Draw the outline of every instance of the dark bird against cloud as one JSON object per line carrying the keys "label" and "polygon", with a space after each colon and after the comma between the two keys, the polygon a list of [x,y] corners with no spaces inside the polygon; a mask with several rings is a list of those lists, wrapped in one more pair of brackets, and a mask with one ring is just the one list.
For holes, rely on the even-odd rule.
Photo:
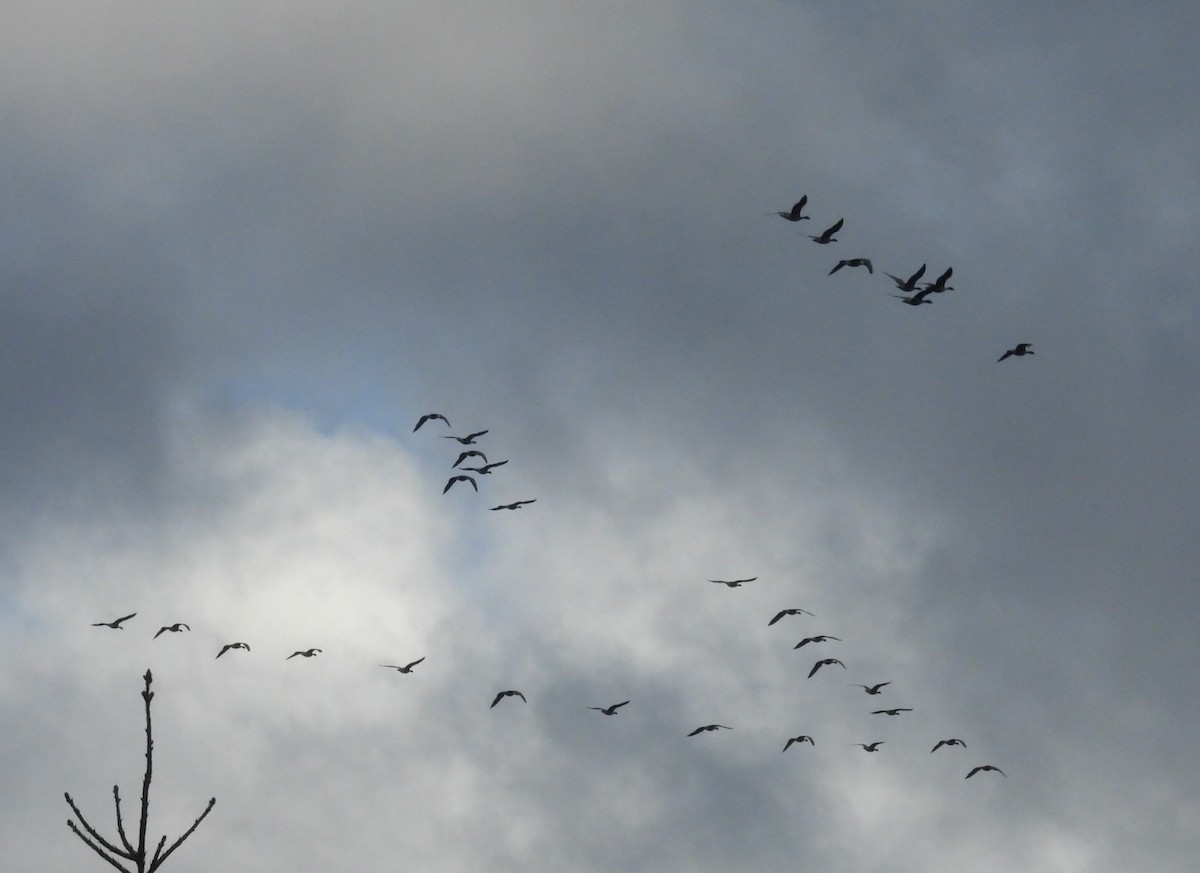
{"label": "dark bird against cloud", "polygon": [[476,438],[489,432],[487,429],[472,433],[466,436],[443,436],[442,438],[455,440],[463,445],[473,445]]}
{"label": "dark bird against cloud", "polygon": [[137,612],[115,619],[109,622],[102,622],[92,623],[92,626],[98,626],[108,627],[114,629],[123,629],[120,624],[135,616],[136,616]]}
{"label": "dark bird against cloud", "polygon": [[476,450],[468,450],[463,452],[462,452],[452,466],[452,468],[456,468],[465,460],[470,457],[479,457],[486,465],[488,462],[487,457],[482,451]]}
{"label": "dark bird against cloud", "polygon": [[422,662],[425,658],[423,657],[404,666],[396,665],[380,665],[380,666],[394,669],[401,673],[407,674],[411,672],[413,667]]}
{"label": "dark bird against cloud", "polygon": [[845,220],[839,217],[838,221],[824,231],[821,235],[817,236],[810,235],[809,238],[819,244],[827,244],[837,240],[833,235],[841,229]]}
{"label": "dark bird against cloud", "polygon": [[789,212],[776,212],[777,215],[791,222],[797,222],[801,220],[807,220],[811,216],[801,215],[802,211],[808,200],[807,195],[803,195],[799,201],[795,203]]}
{"label": "dark bird against cloud", "polygon": [[1012,349],[1006,350],[1002,356],[996,362],[1000,362],[1011,356],[1016,356],[1033,355],[1034,352],[1031,347],[1032,343],[1020,343]]}
{"label": "dark bird against cloud", "polygon": [[466,475],[457,475],[449,478],[443,490],[443,494],[449,491],[454,484],[461,481],[470,483],[474,490],[478,493],[478,487],[474,478]]}
{"label": "dark bird against cloud", "polygon": [[250,646],[244,642],[234,642],[236,643],[227,644],[220,650],[216,658],[219,658],[228,651],[234,649],[241,649],[250,652]]}
{"label": "dark bird against cloud", "polygon": [[846,260],[840,260],[836,266],[830,271],[828,275],[832,275],[844,267],[854,267],[865,266],[870,274],[873,274],[873,265],[870,259],[866,258],[855,258]]}
{"label": "dark bird against cloud", "polygon": [[886,686],[892,684],[889,680],[888,682],[884,682],[871,686],[860,684],[855,684],[851,687],[859,687],[864,689],[867,694],[874,695],[881,693],[881,689]]}
{"label": "dark bird against cloud", "polygon": [[806,678],[810,678],[823,666],[835,664],[845,667],[844,663],[834,657],[817,661]]}
{"label": "dark bird against cloud", "polygon": [[444,415],[436,413],[432,413],[428,414],[422,415],[413,429],[413,433],[421,428],[427,421],[434,420],[442,420],[447,426],[451,426],[448,420]]}
{"label": "dark bird against cloud", "polygon": [[964,778],[967,779],[980,772],[991,771],[997,772],[1006,778],[1006,774],[999,768],[989,764],[978,766],[972,769]]}
{"label": "dark bird against cloud", "polygon": [[812,637],[806,638],[802,640],[793,647],[794,649],[798,649],[810,643],[822,643],[830,640],[841,641],[841,639],[834,636],[826,635],[818,635]]}
{"label": "dark bird against cloud", "polygon": [[627,700],[623,702],[614,704],[608,707],[600,707],[590,706],[587,708],[599,711],[605,715],[609,716],[617,714],[617,709],[627,704],[631,701]]}
{"label": "dark bird against cloud", "polygon": [[527,702],[525,697],[519,690],[507,690],[498,693],[489,708],[494,708],[504,697],[515,696],[520,697],[522,701]]}
{"label": "dark bird against cloud", "polygon": [[164,626],[157,631],[153,638],[155,639],[164,632],[180,632],[185,630],[190,631],[190,627],[186,624],[181,622],[168,626]]}
{"label": "dark bird against cloud", "polygon": [[701,726],[686,735],[689,737],[695,736],[703,732],[710,731],[715,731],[721,729],[732,729],[730,727],[718,724],[711,724],[707,725]]}
{"label": "dark bird against cloud", "polygon": [[804,614],[815,617],[814,614],[801,608],[792,608],[788,609],[785,609],[779,612],[768,622],[768,626],[774,625],[776,623],[784,616]]}
{"label": "dark bird against cloud", "polygon": [[908,294],[916,290],[916,283],[924,274],[926,270],[926,264],[922,264],[908,279],[902,279],[890,273],[884,273],[894,281],[898,289],[902,292]]}
{"label": "dark bird against cloud", "polygon": [[311,648],[309,649],[295,652],[291,655],[287,656],[286,660],[299,656],[310,658],[323,651],[319,648]]}
{"label": "dark bird against cloud", "polygon": [[911,708],[892,708],[890,709],[883,709],[871,712],[871,714],[882,714],[890,716],[896,716],[903,712],[910,712],[914,710]]}
{"label": "dark bird against cloud", "polygon": [[931,750],[931,754],[939,748],[943,746],[960,746],[965,748],[966,744],[963,740],[955,738],[946,739],[938,741]]}
{"label": "dark bird against cloud", "polygon": [[801,735],[799,736],[788,739],[782,751],[786,752],[790,746],[796,743],[802,743],[806,742],[815,746],[815,743],[811,736],[805,735]]}
{"label": "dark bird against cloud", "polygon": [[536,498],[531,499],[519,500],[511,503],[498,505],[490,508],[490,511],[505,510],[516,510],[526,505],[536,502]]}
{"label": "dark bird against cloud", "polygon": [[878,751],[878,747],[886,741],[876,741],[869,744],[861,744],[863,743],[853,744],[862,748],[868,752],[874,752]]}
{"label": "dark bird against cloud", "polygon": [[723,584],[731,588],[739,587],[744,584],[755,580],[759,577],[751,577],[747,578],[734,580],[708,580],[709,582],[717,584]]}

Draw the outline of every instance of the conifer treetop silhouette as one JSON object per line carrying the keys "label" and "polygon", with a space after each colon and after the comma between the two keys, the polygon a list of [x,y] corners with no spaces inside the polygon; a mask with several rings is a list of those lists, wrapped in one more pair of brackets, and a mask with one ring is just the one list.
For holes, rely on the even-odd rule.
{"label": "conifer treetop silhouette", "polygon": [[[152,676],[149,668],[143,676],[145,687],[141,694],[144,702],[146,743],[145,752],[146,765],[143,779],[139,821],[136,846],[130,839],[126,832],[122,816],[119,786],[113,786],[117,833],[117,840],[110,840],[102,836],[86,819],[69,794],[63,793],[66,801],[78,820],[69,819],[67,825],[82,841],[113,867],[126,873],[154,873],[166,860],[196,829],[215,805],[215,797],[211,798],[204,810],[187,830],[167,848],[167,835],[162,836],[151,856],[146,841],[148,821],[150,787],[153,773],[153,746],[151,712],[151,704],[154,694],[151,690]],[[132,868],[125,865],[122,861],[132,863]]]}

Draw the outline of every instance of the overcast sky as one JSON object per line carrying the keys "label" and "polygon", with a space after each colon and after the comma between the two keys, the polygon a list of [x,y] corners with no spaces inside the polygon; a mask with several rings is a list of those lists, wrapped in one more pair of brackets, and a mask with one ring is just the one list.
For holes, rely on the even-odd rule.
{"label": "overcast sky", "polygon": [[[113,836],[112,784],[134,818],[142,771],[141,673],[154,670],[155,754],[150,836],[181,834],[214,795],[217,806],[164,870],[271,872],[413,869],[434,873],[902,871],[941,873],[1191,872],[1200,853],[1200,784],[1191,735],[1199,717],[1200,318],[1194,265],[1200,219],[1199,7],[1186,3],[587,0],[140,3],[10,0],[0,37],[0,867],[25,873],[108,868],[66,828],[68,790],[98,830]],[[505,465],[442,493],[461,445],[441,437],[486,429],[476,447]],[[905,307],[885,273],[906,277],[924,263],[929,281],[953,265],[952,290]],[[841,217],[845,225],[827,247],[808,240]],[[779,219],[804,194],[811,221]],[[874,264],[827,275],[840,258]],[[425,658],[407,675],[379,667]],[[136,611],[120,630],[91,626]],[[1022,341],[1035,355],[996,359]],[[891,682],[875,697],[852,685]],[[614,717],[591,710],[629,699]]]}

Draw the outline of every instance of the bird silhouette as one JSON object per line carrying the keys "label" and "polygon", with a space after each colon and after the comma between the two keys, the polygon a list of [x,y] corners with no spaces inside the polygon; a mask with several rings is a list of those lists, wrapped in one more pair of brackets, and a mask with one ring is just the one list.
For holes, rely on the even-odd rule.
{"label": "bird silhouette", "polygon": [[955,738],[946,739],[938,741],[931,750],[931,754],[939,748],[943,746],[960,746],[965,748],[966,744],[963,740]]}
{"label": "bird silhouette", "polygon": [[525,697],[519,690],[508,690],[498,693],[492,703],[490,708],[494,708],[503,698],[510,696],[516,696],[521,697],[522,701],[527,702]]}
{"label": "bird silhouette", "polygon": [[717,584],[723,584],[731,588],[736,588],[751,581],[755,581],[758,577],[747,578],[734,580],[708,580],[709,582]]}
{"label": "bird silhouette", "polygon": [[99,626],[108,627],[114,629],[123,629],[120,624],[137,615],[137,612],[115,619],[110,622],[102,622],[92,623],[92,626]]}
{"label": "bird silhouette", "polygon": [[845,667],[844,663],[835,658],[828,658],[817,661],[806,678],[810,678],[823,666],[837,664]]}
{"label": "bird silhouette", "polygon": [[801,220],[807,220],[811,216],[801,215],[802,211],[808,200],[807,195],[803,195],[799,201],[795,203],[789,212],[776,212],[775,214],[791,222],[797,222]]}
{"label": "bird silhouette", "polygon": [[873,265],[870,259],[866,258],[852,258],[854,259],[842,260],[826,275],[832,275],[844,267],[854,267],[865,266],[870,274],[873,274]]}
{"label": "bird silhouette", "polygon": [[906,304],[914,306],[922,304],[931,304],[933,301],[926,299],[930,294],[934,293],[932,288],[926,287],[909,297],[905,297],[900,295],[892,295]]}
{"label": "bird silhouette", "polygon": [[792,744],[808,742],[810,744],[815,745],[815,743],[811,736],[803,735],[802,735],[788,739],[782,751],[785,753]]}
{"label": "bird silhouette", "polygon": [[394,669],[402,673],[406,674],[411,672],[413,667],[422,662],[425,658],[423,657],[415,661],[411,662],[404,666],[396,665],[380,665],[380,666]]}
{"label": "bird silhouette", "polygon": [[989,764],[976,766],[963,778],[968,779],[977,773],[983,771],[994,771],[999,773],[1006,778],[1006,774],[999,768]]}
{"label": "bird silhouette", "polygon": [[820,635],[804,639],[794,646],[794,650],[800,648],[810,643],[819,643],[831,640],[841,641],[841,639],[830,635]]}
{"label": "bird silhouette", "polygon": [[180,632],[184,630],[190,631],[190,627],[186,624],[181,622],[168,626],[164,626],[157,631],[153,638],[155,639],[164,632]]}
{"label": "bird silhouette", "polygon": [[474,450],[468,450],[461,453],[456,461],[452,464],[452,468],[456,468],[465,460],[470,457],[477,457],[481,458],[484,464],[488,463],[486,456],[482,451]]}
{"label": "bird silhouette", "polygon": [[236,643],[227,644],[220,650],[216,658],[219,658],[228,651],[232,649],[242,649],[250,652],[250,647],[247,643],[241,642],[234,642]]}
{"label": "bird silhouette", "polygon": [[463,445],[473,445],[476,438],[490,432],[486,429],[481,431],[472,433],[464,437],[456,436],[444,436],[441,438],[452,439]]}
{"label": "bird silhouette", "polygon": [[891,709],[883,709],[876,711],[874,711],[870,714],[884,714],[890,716],[894,716],[898,715],[902,712],[909,712],[913,711],[912,708],[893,708]]}
{"label": "bird silhouette", "polygon": [[310,658],[323,651],[322,649],[316,648],[311,648],[309,649],[295,652],[284,659],[287,660],[299,656]]}
{"label": "bird silhouette", "polygon": [[953,286],[948,286],[946,283],[953,273],[953,268],[951,266],[932,283],[926,283],[923,290],[927,290],[933,293],[940,293],[947,290],[954,290]]}
{"label": "bird silhouette", "polygon": [[890,273],[884,273],[894,281],[898,289],[905,293],[911,293],[916,290],[916,283],[922,277],[926,270],[926,264],[922,264],[908,279],[902,279]]}
{"label": "bird silhouette", "polygon": [[487,463],[480,467],[461,467],[465,471],[477,473],[481,475],[487,475],[491,473],[494,468],[507,464],[509,460],[503,460],[499,462]]}
{"label": "bird silhouette", "polygon": [[1012,349],[1006,350],[1002,356],[996,362],[1000,362],[1011,356],[1021,356],[1035,354],[1031,347],[1032,343],[1020,343]]}
{"label": "bird silhouette", "polygon": [[834,241],[837,241],[833,234],[839,231],[843,227],[844,219],[840,219],[824,231],[821,235],[817,236],[810,235],[809,238],[819,244],[827,244]]}
{"label": "bird silhouette", "polygon": [[892,684],[889,680],[888,682],[884,682],[871,686],[860,684],[855,684],[851,687],[859,687],[864,689],[867,694],[874,695],[881,693],[881,689],[885,686]]}
{"label": "bird silhouette", "polygon": [[536,502],[536,498],[531,499],[519,500],[511,503],[498,505],[490,508],[490,511],[505,510],[516,510],[523,506]]}
{"label": "bird silhouette", "polygon": [[428,414],[422,415],[413,429],[413,433],[421,428],[427,421],[434,420],[442,420],[449,427],[450,423],[444,415],[437,413],[432,413]]}
{"label": "bird silhouette", "polygon": [[443,490],[444,495],[457,482],[464,481],[470,483],[476,492],[478,492],[478,488],[475,480],[473,477],[465,475],[455,475],[457,476],[450,477]]}
{"label": "bird silhouette", "polygon": [[768,627],[779,621],[783,617],[789,615],[794,615],[805,614],[815,617],[814,614],[803,609],[799,608],[792,608],[783,610],[778,613],[768,622]]}
{"label": "bird silhouette", "polygon": [[719,729],[732,729],[730,727],[718,724],[711,724],[707,725],[701,726],[686,735],[689,737],[695,736],[702,732],[709,731],[715,731]]}
{"label": "bird silhouette", "polygon": [[886,741],[876,741],[869,744],[863,744],[861,743],[853,744],[859,746],[868,752],[874,752],[878,751],[878,746],[883,744]]}
{"label": "bird silhouette", "polygon": [[599,711],[608,716],[616,715],[619,708],[629,703],[631,701],[627,700],[626,701],[614,704],[608,707],[599,707],[591,706],[586,708]]}

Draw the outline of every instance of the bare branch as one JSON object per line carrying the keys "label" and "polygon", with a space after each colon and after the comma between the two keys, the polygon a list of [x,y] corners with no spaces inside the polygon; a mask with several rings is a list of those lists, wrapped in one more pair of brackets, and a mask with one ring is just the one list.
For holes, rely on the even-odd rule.
{"label": "bare branch", "polygon": [[[175,841],[159,859],[156,852],[156,860],[149,867],[147,873],[153,873],[161,863],[193,833],[201,822],[208,814],[215,805],[215,796],[208,803],[205,809],[186,832]],[[164,835],[163,842],[166,839]]]}
{"label": "bare branch", "polygon": [[[128,853],[107,840],[93,828],[83,815],[68,793],[64,793],[64,797],[73,811],[89,834],[108,851],[118,856],[133,860],[134,856],[132,852]],[[74,824],[68,821],[72,828],[78,831]]]}
{"label": "bare branch", "polygon": [[[67,824],[75,834],[97,853],[101,857],[110,864],[115,867],[123,873],[132,873],[124,867],[116,860],[103,850],[87,836],[83,834],[72,820],[68,820]],[[91,833],[95,832],[88,828]]]}
{"label": "bare branch", "polygon": [[152,756],[153,744],[151,730],[151,701],[154,695],[150,690],[152,679],[151,672],[148,668],[144,675],[145,687],[141,695],[144,699],[146,744],[146,764],[141,801],[141,811],[137,852],[138,856],[144,860],[146,856],[146,834],[148,821],[149,793],[152,776]]}
{"label": "bare branch", "polygon": [[118,834],[121,841],[128,851],[128,858],[133,859],[136,853],[134,848],[127,838],[123,825],[120,802],[119,787],[115,784],[113,787],[113,793],[116,812],[116,821]]}

